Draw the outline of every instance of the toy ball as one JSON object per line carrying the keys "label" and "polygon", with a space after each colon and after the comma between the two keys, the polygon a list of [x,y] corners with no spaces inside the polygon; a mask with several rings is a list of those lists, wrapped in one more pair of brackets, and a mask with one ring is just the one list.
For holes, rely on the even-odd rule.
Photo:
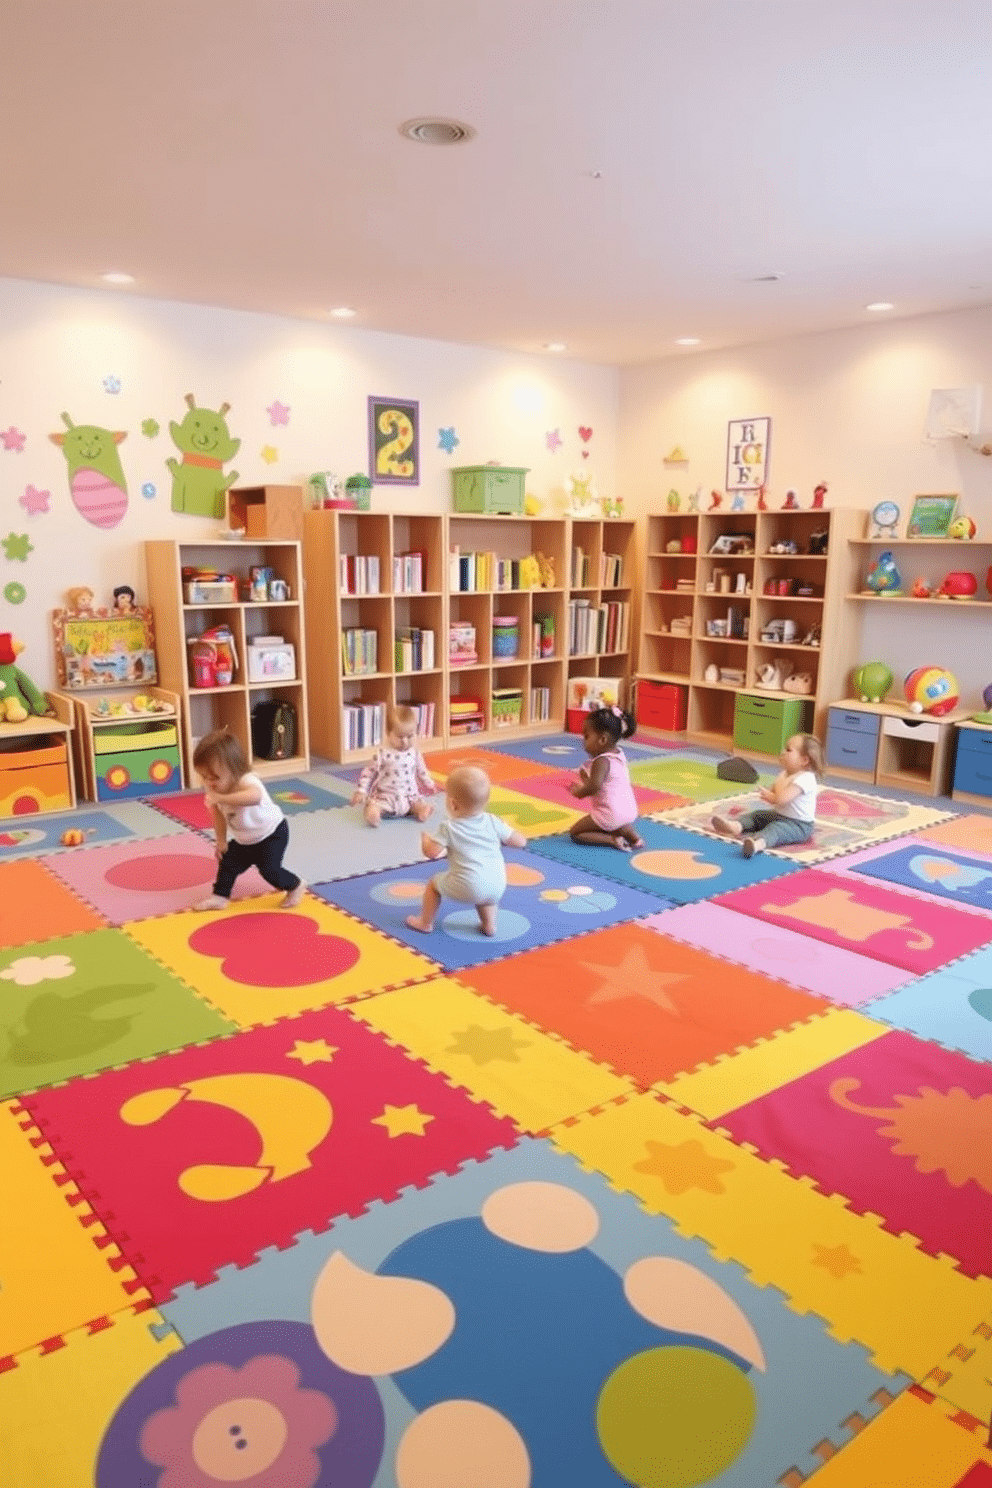
{"label": "toy ball", "polygon": [[904,691],[910,710],[915,713],[926,712],[939,716],[950,712],[959,701],[959,687],[955,675],[943,667],[925,666],[914,670],[905,678]]}
{"label": "toy ball", "polygon": [[882,702],[892,686],[894,679],[891,670],[882,662],[872,662],[863,665],[855,670],[853,677],[854,686],[861,701]]}
{"label": "toy ball", "polygon": [[978,583],[975,575],[967,571],[953,571],[946,576],[938,591],[940,595],[959,600],[965,600],[973,598],[978,589]]}
{"label": "toy ball", "polygon": [[877,560],[871,565],[865,581],[868,589],[877,594],[896,593],[902,589],[902,577],[891,551],[887,550],[880,554]]}
{"label": "toy ball", "polygon": [[968,515],[959,515],[952,521],[947,530],[949,537],[954,539],[969,540],[975,537],[977,530],[975,522]]}
{"label": "toy ball", "polygon": [[60,840],[62,845],[66,847],[74,847],[84,844],[90,832],[77,828],[71,828],[63,832]]}

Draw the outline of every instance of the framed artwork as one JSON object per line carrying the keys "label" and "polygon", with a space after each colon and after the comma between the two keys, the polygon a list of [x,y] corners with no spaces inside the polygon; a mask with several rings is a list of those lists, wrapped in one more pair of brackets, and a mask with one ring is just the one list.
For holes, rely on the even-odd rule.
{"label": "framed artwork", "polygon": [[958,498],[956,494],[928,494],[915,496],[907,527],[907,538],[946,538],[955,514]]}
{"label": "framed artwork", "polygon": [[419,402],[370,396],[368,402],[369,472],[373,484],[419,485]]}
{"label": "framed artwork", "polygon": [[68,610],[53,611],[53,624],[59,685],[69,690],[85,690],[129,684],[154,684],[157,680],[152,613],[148,608],[134,607],[128,613],[94,614],[78,614]]}
{"label": "framed artwork", "polygon": [[766,483],[767,479],[770,432],[770,418],[763,417],[731,421],[728,426],[728,439],[726,477],[726,491],[759,491]]}

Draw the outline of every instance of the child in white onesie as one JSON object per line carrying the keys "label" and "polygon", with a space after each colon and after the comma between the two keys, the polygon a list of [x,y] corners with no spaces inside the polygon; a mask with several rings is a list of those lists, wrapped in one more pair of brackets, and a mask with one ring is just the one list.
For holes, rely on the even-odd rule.
{"label": "child in white onesie", "polygon": [[423,797],[437,792],[437,786],[428,772],[421,753],[415,746],[417,731],[417,715],[412,707],[396,706],[387,711],[387,745],[375,751],[370,764],[362,771],[351,805],[364,805],[364,817],[369,826],[378,828],[383,814],[398,816],[412,815],[421,822],[430,816],[432,807]]}

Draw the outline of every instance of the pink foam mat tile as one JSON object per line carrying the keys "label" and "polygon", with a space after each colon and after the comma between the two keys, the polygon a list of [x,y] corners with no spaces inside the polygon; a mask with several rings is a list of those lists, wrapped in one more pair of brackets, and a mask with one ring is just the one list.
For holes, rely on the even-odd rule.
{"label": "pink foam mat tile", "polygon": [[[95,847],[77,855],[56,855],[47,860],[51,872],[114,925],[188,909],[210,892],[217,868],[213,845],[206,838],[183,831],[170,836],[142,842]],[[237,881],[233,896],[236,900],[273,892],[253,867]]]}
{"label": "pink foam mat tile", "polygon": [[649,917],[642,924],[670,937],[822,997],[839,1006],[858,1007],[913,980],[909,971],[816,940],[786,928],[760,923],[715,903],[703,902],[681,906]]}

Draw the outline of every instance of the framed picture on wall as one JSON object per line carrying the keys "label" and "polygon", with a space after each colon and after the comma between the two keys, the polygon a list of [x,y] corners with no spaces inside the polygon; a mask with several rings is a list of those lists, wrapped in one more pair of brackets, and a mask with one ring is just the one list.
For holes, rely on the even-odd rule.
{"label": "framed picture on wall", "polygon": [[956,494],[926,494],[915,496],[907,525],[907,538],[946,538],[956,510],[958,498]]}
{"label": "framed picture on wall", "polygon": [[151,610],[135,606],[126,613],[96,614],[79,614],[69,610],[53,611],[53,626],[58,680],[61,686],[71,691],[128,684],[154,684],[157,680],[153,622]]}
{"label": "framed picture on wall", "polygon": [[770,432],[770,417],[763,417],[731,421],[728,425],[728,441],[726,475],[726,491],[757,491],[766,484],[767,479]]}
{"label": "framed picture on wall", "polygon": [[370,396],[368,402],[369,472],[373,484],[419,485],[420,468],[419,459],[419,402]]}

